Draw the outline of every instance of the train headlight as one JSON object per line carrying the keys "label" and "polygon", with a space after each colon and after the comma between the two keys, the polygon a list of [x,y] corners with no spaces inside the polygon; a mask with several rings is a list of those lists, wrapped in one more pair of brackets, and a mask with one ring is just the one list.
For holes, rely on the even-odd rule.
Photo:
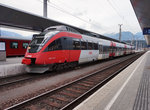
{"label": "train headlight", "polygon": [[28,47],[27,50],[28,53],[29,51],[31,48],[32,47]]}
{"label": "train headlight", "polygon": [[27,48],[28,50],[32,48],[30,47]]}

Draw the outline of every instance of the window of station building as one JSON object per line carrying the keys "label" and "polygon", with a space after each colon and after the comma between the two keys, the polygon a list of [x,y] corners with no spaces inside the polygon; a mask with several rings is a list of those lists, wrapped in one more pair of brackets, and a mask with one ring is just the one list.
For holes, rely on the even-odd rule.
{"label": "window of station building", "polygon": [[23,45],[22,45],[25,50],[27,48],[29,43],[23,43]]}
{"label": "window of station building", "polygon": [[62,50],[62,48],[61,39],[58,39],[49,44],[48,48],[48,52],[49,51]]}
{"label": "window of station building", "polygon": [[73,39],[73,50],[80,50],[80,39]]}
{"label": "window of station building", "polygon": [[93,43],[92,42],[88,42],[88,49],[91,50],[93,49]]}
{"label": "window of station building", "polygon": [[16,49],[18,48],[18,42],[11,42],[11,43],[10,47]]}
{"label": "window of station building", "polygon": [[83,41],[81,41],[81,49],[83,50],[87,50],[87,42]]}

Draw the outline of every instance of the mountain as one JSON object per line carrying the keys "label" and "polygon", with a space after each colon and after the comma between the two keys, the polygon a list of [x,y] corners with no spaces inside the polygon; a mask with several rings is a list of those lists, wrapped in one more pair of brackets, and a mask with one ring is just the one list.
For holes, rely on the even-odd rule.
{"label": "mountain", "polygon": [[32,36],[24,36],[15,32],[8,31],[4,30],[0,30],[0,36],[8,37],[12,37],[10,38],[14,39],[12,38],[17,39],[15,38],[19,39],[23,39],[30,40],[32,39]]}
{"label": "mountain", "polygon": [[[134,39],[136,40],[136,39],[140,40],[144,40],[144,37],[142,33],[140,32],[139,32],[135,34],[132,33],[128,31],[124,31],[123,33],[122,31],[121,37],[122,35],[121,39],[122,41],[126,41]],[[119,33],[113,33],[109,34],[104,34],[105,36],[115,39],[117,39],[118,41],[119,37]]]}
{"label": "mountain", "polygon": [[[130,44],[132,43],[136,48],[136,46],[140,47],[142,44],[142,47],[147,47],[147,44],[146,43],[143,35],[142,32],[137,32],[139,33],[134,34],[128,31],[124,31],[126,32],[122,32],[121,42],[122,41]],[[119,37],[119,33],[113,33],[109,34],[105,34],[105,36],[115,39],[117,39],[118,41]]]}
{"label": "mountain", "polygon": [[2,30],[0,30],[1,37],[2,36],[8,36],[17,37],[21,37],[23,36],[17,33],[8,31]]}

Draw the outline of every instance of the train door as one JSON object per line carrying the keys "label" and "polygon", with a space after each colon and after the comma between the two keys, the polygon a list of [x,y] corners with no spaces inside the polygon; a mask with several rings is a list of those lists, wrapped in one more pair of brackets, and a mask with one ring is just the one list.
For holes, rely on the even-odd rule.
{"label": "train door", "polygon": [[81,51],[81,40],[77,38],[72,38],[72,42],[70,43],[73,43],[69,45],[71,46],[70,53],[70,62],[78,62],[79,60],[80,55]]}
{"label": "train door", "polygon": [[62,37],[62,40],[63,52],[65,62],[70,62],[70,53],[72,41],[71,38],[67,37]]}
{"label": "train door", "polygon": [[61,40],[63,40],[62,43],[63,41],[64,55],[65,57],[67,62],[75,62],[79,60],[80,52],[81,52],[80,47],[80,39],[69,37],[65,37]]}
{"label": "train door", "polygon": [[103,59],[103,47],[102,42],[100,42],[98,43],[99,47],[99,53],[98,58],[99,60]]}

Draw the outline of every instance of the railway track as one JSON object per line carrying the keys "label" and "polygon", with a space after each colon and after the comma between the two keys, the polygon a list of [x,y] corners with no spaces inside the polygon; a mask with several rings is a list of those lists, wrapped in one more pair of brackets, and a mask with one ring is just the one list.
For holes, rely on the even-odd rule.
{"label": "railway track", "polygon": [[121,61],[103,69],[104,70],[97,71],[81,78],[73,81],[71,82],[54,89],[46,92],[35,97],[29,99],[17,104],[10,107],[6,108],[6,110],[19,110],[17,109],[26,110],[61,110],[68,110],[72,109],[81,102],[97,90],[105,84],[111,79],[115,76],[121,71],[125,68],[142,55],[143,54],[139,54],[135,56],[133,56],[125,60]]}
{"label": "railway track", "polygon": [[[0,78],[0,89],[4,88],[8,88],[6,87],[10,86],[8,87],[13,88],[13,86],[17,86],[16,87],[20,85],[21,84],[23,84],[30,81],[38,79],[39,76],[39,79],[47,77],[51,77],[53,75],[59,74],[57,73],[60,72],[59,73],[72,70],[73,69],[69,68],[68,69],[61,71],[56,72],[43,74],[34,74],[30,73],[32,74],[28,73],[30,74],[25,74],[14,76],[12,76],[4,78]],[[101,63],[108,61],[110,60],[106,59],[104,60],[103,60],[99,62],[100,61],[95,62],[91,62],[89,65],[88,63],[83,65],[80,65],[80,68],[82,68],[96,64]]]}
{"label": "railway track", "polygon": [[6,88],[6,90],[9,86],[9,89],[15,87],[13,86],[17,87],[22,85],[23,84],[31,82],[35,80],[39,80],[47,77],[52,77],[50,76],[54,75],[54,73],[50,74],[46,73],[47,74],[26,74],[14,76],[4,78],[0,78],[0,88],[1,90]]}
{"label": "railway track", "polygon": [[14,84],[28,80],[33,78],[33,76],[29,75],[18,75],[20,76],[16,76],[5,78],[1,78],[0,81],[0,88],[6,86]]}

